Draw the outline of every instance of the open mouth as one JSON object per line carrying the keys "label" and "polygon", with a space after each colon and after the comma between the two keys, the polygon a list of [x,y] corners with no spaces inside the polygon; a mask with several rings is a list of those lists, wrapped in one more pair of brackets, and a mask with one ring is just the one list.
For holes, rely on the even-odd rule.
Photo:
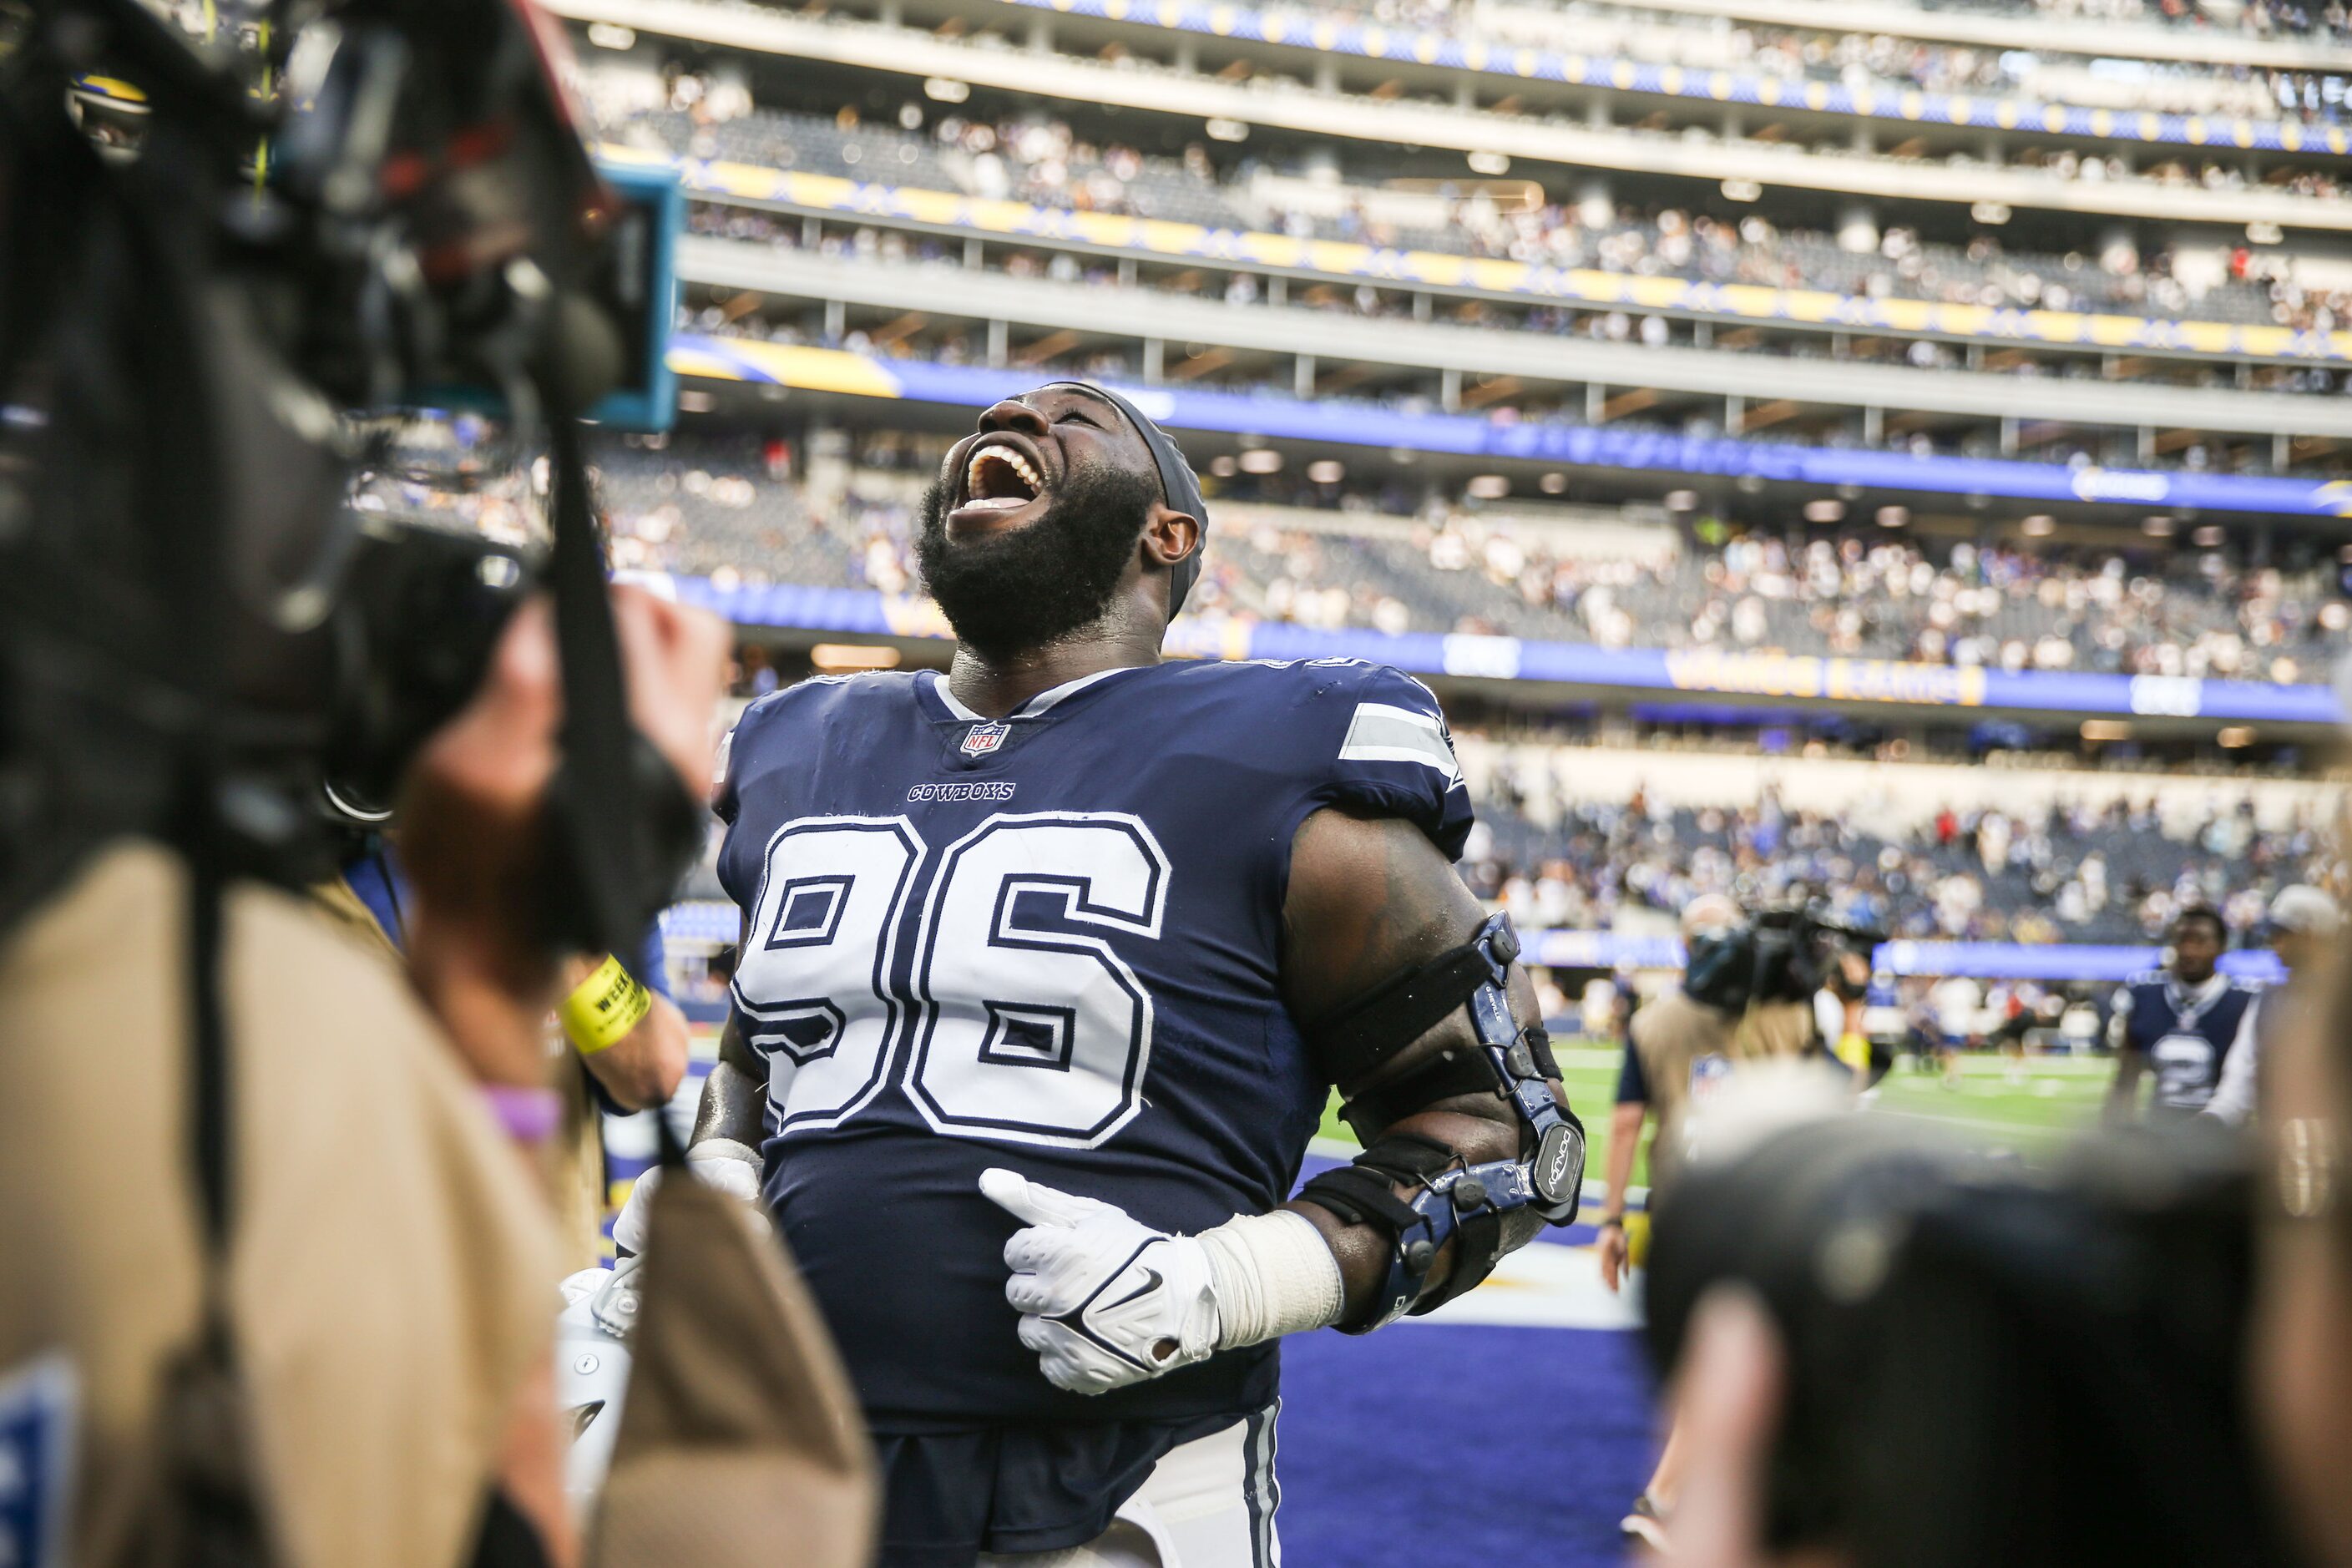
{"label": "open mouth", "polygon": [[976,447],[966,455],[961,488],[963,499],[950,515],[950,522],[969,527],[1007,521],[1038,502],[1046,487],[1041,461],[1010,442],[999,438]]}

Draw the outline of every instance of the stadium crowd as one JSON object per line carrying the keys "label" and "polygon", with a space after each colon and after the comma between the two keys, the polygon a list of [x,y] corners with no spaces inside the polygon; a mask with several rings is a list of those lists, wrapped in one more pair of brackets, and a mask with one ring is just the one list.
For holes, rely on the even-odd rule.
{"label": "stadium crowd", "polygon": [[[2330,565],[2264,566],[2219,549],[2124,552],[1924,540],[1876,532],[1739,531],[1708,517],[1651,531],[1639,552],[1592,555],[1528,507],[1518,517],[1454,497],[1216,474],[1206,476],[1214,496],[1237,501],[1192,598],[1192,614],[1381,630],[1486,633],[1595,644],[1905,658],[1930,664],[2294,681],[2324,680],[2352,622]],[[793,454],[781,440],[611,448],[603,469],[617,566],[703,574],[723,584],[791,582],[916,592],[910,483],[854,485],[818,506],[789,481]],[[935,458],[921,444],[877,435],[857,455],[862,469],[924,475]],[[1249,506],[1271,499],[1325,515]]]}
{"label": "stadium crowd", "polygon": [[2231,6],[2210,6],[2202,0],[1959,0],[1958,8],[2063,18],[2158,24],[2200,29],[2233,30],[2257,37],[2310,37],[2325,41],[2352,38],[2352,15],[2339,0],[2243,0]]}
{"label": "stadium crowd", "polygon": [[2166,837],[2152,805],[2055,808],[2041,816],[1947,805],[1916,830],[1883,836],[1865,831],[1843,816],[1802,810],[1769,791],[1753,804],[1677,810],[1638,793],[1624,801],[1540,804],[1548,824],[1539,826],[1526,812],[1550,783],[1504,763],[1487,772],[1464,870],[1473,888],[1528,928],[1611,929],[1628,907],[1674,913],[1703,893],[1727,893],[1751,906],[1808,893],[1825,897],[1838,919],[1907,940],[2138,942],[2159,939],[2178,910],[2197,903],[2221,909],[2236,931],[2252,930],[2276,889],[2300,880],[2334,886],[2342,877],[2317,826],[2305,822],[2280,831],[2259,828],[2250,805],[2215,808],[2186,838]]}
{"label": "stadium crowd", "polygon": [[[2336,122],[2346,116],[2345,77],[2336,72],[2241,68],[2226,62],[2136,61],[2133,71],[2095,68],[2088,58],[2045,50],[1958,45],[1885,33],[1849,32],[1675,14],[1613,3],[1452,5],[1444,0],[1374,0],[1373,4],[1269,5],[1258,8],[1270,14],[1381,25],[1531,47],[1556,46],[1564,17],[1574,19],[1580,53],[1706,69],[1740,70],[1791,81],[1827,81],[1856,89],[1913,89],[2124,110]],[[2290,19],[2284,30],[2263,7],[2246,7],[2256,37],[2285,31],[2339,40],[2346,37],[2342,6],[2278,6],[2271,10]]]}
{"label": "stadium crowd", "polygon": [[[1780,227],[1763,216],[1548,201],[1526,181],[1475,182],[1409,195],[1278,170],[1253,158],[1222,176],[1202,142],[1172,160],[1083,138],[1065,121],[1042,116],[995,122],[950,114],[928,121],[921,107],[908,104],[896,125],[868,123],[848,110],[833,119],[755,110],[742,91],[679,72],[663,109],[607,99],[608,132],[673,153],[1011,200],[1055,209],[1099,212],[1615,273],[2003,308],[2076,310],[2326,330],[2352,320],[2352,299],[2296,281],[2290,261],[2244,247],[2147,249],[2118,238],[2095,253],[2012,254],[1982,232],[1964,247],[1923,240],[1914,229],[1890,225],[1857,251],[1828,234]],[[799,226],[746,208],[703,205],[692,218],[698,232],[792,245]],[[1381,295],[1370,288],[1341,295],[1349,307],[1376,313]],[[1236,303],[1255,300],[1255,280],[1235,274]]]}

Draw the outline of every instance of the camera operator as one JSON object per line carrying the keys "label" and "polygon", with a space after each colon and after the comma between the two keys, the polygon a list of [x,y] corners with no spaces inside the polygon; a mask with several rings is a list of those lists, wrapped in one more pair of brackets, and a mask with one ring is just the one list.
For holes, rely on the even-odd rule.
{"label": "camera operator", "polygon": [[2273,950],[2287,972],[2286,981],[2258,994],[2241,1022],[2235,1040],[2224,1058],[2215,1092],[2200,1112],[2231,1124],[2244,1124],[2258,1113],[2261,1060],[2271,1040],[2295,1012],[2309,1005],[2314,980],[2342,925],[2342,912],[2335,899],[2318,888],[2297,883],[2282,889],[2272,900],[2265,921]]}
{"label": "camera operator", "polygon": [[[518,1150],[553,1128],[542,1025],[560,984],[557,959],[536,940],[547,790],[554,772],[561,698],[550,616],[535,603],[516,615],[475,698],[425,744],[404,795],[404,855],[410,880],[404,984],[312,903],[250,883],[233,883],[223,903],[222,1005],[233,1042],[235,1227],[218,1285],[244,1389],[252,1452],[234,1454],[235,1424],[213,1432],[206,1473],[257,1473],[261,1532],[287,1562],[375,1568],[570,1560],[549,1356],[558,1244],[547,1201]],[[205,1316],[205,1245],[186,1182],[189,933],[184,863],[151,843],[118,839],[97,851],[0,945],[0,993],[10,999],[9,1047],[0,1059],[0,1254],[16,1261],[0,1293],[0,1382],[17,1472],[72,1498],[72,1515],[50,1526],[58,1561],[113,1564],[154,1550],[188,1435],[168,1426],[174,1381]],[[615,590],[613,601],[634,722],[692,787],[709,777],[708,716],[719,692],[724,638],[715,621],[633,591]]]}
{"label": "camera operator", "polygon": [[[1868,977],[1854,954],[1819,946],[1829,928],[1811,925],[1803,916],[1780,921],[1769,931],[1747,921],[1736,902],[1723,895],[1704,895],[1685,906],[1680,920],[1687,957],[1683,983],[1643,1005],[1629,1023],[1614,1110],[1597,1249],[1603,1285],[1618,1291],[1633,1258],[1626,1216],[1627,1189],[1645,1120],[1656,1120],[1650,1152],[1651,1196],[1672,1185],[1682,1158],[1685,1118],[1727,1081],[1736,1064],[1814,1056],[1845,1033],[1846,996]],[[1620,1525],[1626,1536],[1664,1552],[1680,1468],[1680,1441],[1671,1429],[1651,1479]],[[1824,1034],[1832,1017],[1838,1032]]]}
{"label": "camera operator", "polygon": [[[1650,1144],[1650,1192],[1670,1184],[1679,1153],[1682,1117],[1691,1102],[1705,1097],[1730,1068],[1738,1013],[1693,996],[1686,979],[1695,973],[1705,979],[1727,956],[1743,919],[1736,904],[1724,895],[1702,895],[1685,907],[1680,921],[1687,959],[1685,981],[1641,1005],[1629,1021],[1612,1124],[1596,1247],[1603,1285],[1612,1292],[1621,1290],[1633,1254],[1627,1225],[1628,1186],[1646,1122],[1654,1120],[1655,1131]],[[1666,1549],[1666,1518],[1674,1506],[1680,1467],[1678,1439],[1671,1431],[1649,1481],[1620,1525],[1623,1534],[1658,1551]]]}
{"label": "camera operator", "polygon": [[2216,964],[2228,944],[2229,930],[2221,915],[2210,906],[2191,905],[2179,911],[2168,929],[2165,967],[2132,977],[2116,994],[2109,1029],[2110,1044],[2118,1058],[2105,1111],[2112,1122],[2140,1115],[2140,1079],[2152,1072],[2155,1084],[2148,1109],[2159,1116],[2194,1114],[2212,1099],[2257,990],[2220,973]]}

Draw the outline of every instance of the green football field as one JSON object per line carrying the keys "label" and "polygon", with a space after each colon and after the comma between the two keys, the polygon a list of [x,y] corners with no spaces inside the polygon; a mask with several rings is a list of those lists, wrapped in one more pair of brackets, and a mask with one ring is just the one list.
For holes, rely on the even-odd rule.
{"label": "green football field", "polygon": [[[2033,1058],[2019,1066],[1993,1054],[1965,1057],[1958,1083],[1948,1087],[1936,1069],[1894,1071],[1881,1083],[1872,1112],[1950,1124],[2031,1156],[2047,1150],[2069,1134],[2093,1123],[2113,1068],[2110,1060],[2098,1058]],[[1619,1049],[1574,1047],[1556,1050],[1570,1101],[1586,1126],[1591,1142],[1587,1171],[1596,1180],[1603,1173],[1620,1056]],[[1322,1136],[1353,1145],[1355,1138],[1337,1118],[1336,1102],[1326,1111]],[[1636,1163],[1633,1184],[1646,1184],[1646,1150]]]}

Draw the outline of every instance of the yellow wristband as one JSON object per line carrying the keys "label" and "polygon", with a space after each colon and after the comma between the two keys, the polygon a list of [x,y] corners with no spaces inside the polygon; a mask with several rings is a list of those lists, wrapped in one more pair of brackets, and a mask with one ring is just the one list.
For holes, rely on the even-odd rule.
{"label": "yellow wristband", "polygon": [[580,1055],[592,1055],[614,1046],[632,1032],[650,1010],[651,994],[646,986],[629,973],[615,956],[610,956],[562,1002],[558,1012],[563,1027]]}

